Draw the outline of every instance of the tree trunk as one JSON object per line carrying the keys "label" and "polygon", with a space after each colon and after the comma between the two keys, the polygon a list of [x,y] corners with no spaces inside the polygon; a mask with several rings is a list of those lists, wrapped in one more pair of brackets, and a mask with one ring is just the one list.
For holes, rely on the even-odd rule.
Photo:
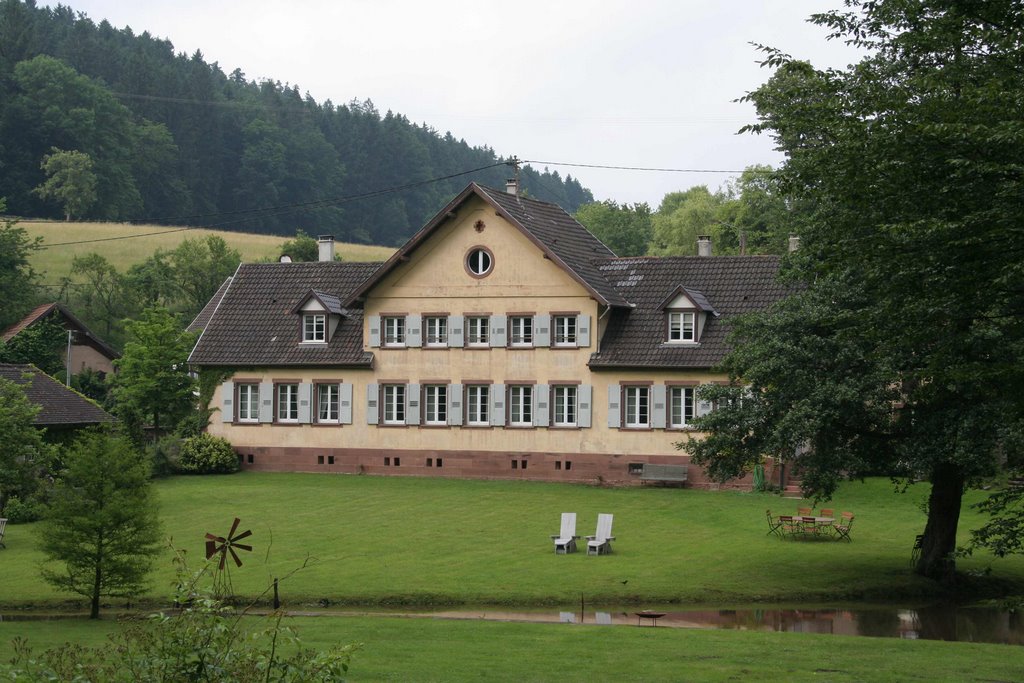
{"label": "tree trunk", "polygon": [[960,467],[950,463],[939,463],[934,467],[931,478],[932,487],[928,504],[928,517],[922,541],[921,554],[915,569],[917,574],[948,584],[954,581],[956,567],[954,553],[956,546],[956,537],[964,488],[964,477]]}
{"label": "tree trunk", "polygon": [[91,598],[90,619],[98,619],[100,607],[100,595],[102,574],[103,556],[103,543],[100,539],[96,560],[94,575],[94,584]]}

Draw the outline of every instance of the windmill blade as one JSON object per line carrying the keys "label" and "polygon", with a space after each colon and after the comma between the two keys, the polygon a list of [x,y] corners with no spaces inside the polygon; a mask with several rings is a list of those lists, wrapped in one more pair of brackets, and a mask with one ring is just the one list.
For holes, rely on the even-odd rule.
{"label": "windmill blade", "polygon": [[217,551],[216,542],[208,540],[205,545],[206,545],[206,559],[210,559]]}
{"label": "windmill blade", "polygon": [[218,536],[216,536],[210,533],[205,534],[205,538],[222,543],[228,539]]}
{"label": "windmill blade", "polygon": [[232,542],[240,540],[252,535],[253,532],[251,530],[247,530],[236,536],[231,537]]}
{"label": "windmill blade", "polygon": [[229,539],[233,537],[236,530],[240,523],[240,519],[236,517],[232,525],[230,530],[227,535]]}
{"label": "windmill blade", "polygon": [[232,543],[231,547],[238,549],[252,552],[252,545]]}
{"label": "windmill blade", "polygon": [[242,562],[236,553],[233,547],[229,546],[228,545],[228,549],[237,566],[240,567],[242,566]]}

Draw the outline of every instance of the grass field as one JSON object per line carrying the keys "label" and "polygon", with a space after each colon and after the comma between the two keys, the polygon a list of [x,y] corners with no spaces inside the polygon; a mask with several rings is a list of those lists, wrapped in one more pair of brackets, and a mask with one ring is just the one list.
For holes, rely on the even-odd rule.
{"label": "grass field", "polygon": [[[348,681],[696,681],[1015,681],[1024,680],[1024,656],[1016,646],[747,631],[706,631],[675,629],[453,621],[375,617],[351,618],[290,618],[285,622],[297,630],[304,646],[320,649],[348,644],[361,644],[354,657]],[[97,645],[118,627],[116,622],[74,622],[0,622],[0,662],[11,657],[10,639],[19,634],[40,649],[66,641]]]}
{"label": "grass field", "polygon": [[[279,255],[279,248],[289,237],[200,229],[191,229],[172,232],[176,228],[165,226],[109,223],[50,222],[23,220],[17,224],[26,230],[30,237],[41,237],[44,245],[93,240],[100,240],[71,245],[54,246],[37,252],[31,258],[32,265],[42,276],[42,283],[56,284],[62,276],[69,275],[73,258],[92,252],[102,253],[121,273],[146,259],[158,249],[173,250],[182,240],[202,238],[208,235],[218,235],[241,253],[244,263],[264,258],[276,259]],[[347,262],[385,261],[395,250],[391,248],[338,242],[335,248]],[[151,235],[147,237],[120,239],[131,235]]]}
{"label": "grass field", "polygon": [[[794,512],[797,502],[766,494],[654,488],[611,488],[547,483],[337,475],[242,473],[228,476],[176,477],[156,483],[166,534],[196,562],[201,561],[205,532],[226,533],[234,516],[242,518],[241,529],[251,529],[254,550],[231,576],[237,595],[256,596],[280,576],[282,599],[291,607],[325,600],[342,604],[385,605],[444,605],[467,604],[545,605],[578,604],[582,594],[589,604],[690,602],[716,605],[769,601],[824,601],[907,598],[934,594],[938,587],[909,573],[908,561],[913,538],[923,527],[924,485],[898,495],[886,479],[843,485],[831,507],[856,513],[852,543],[829,541],[785,541],[766,535],[765,508]],[[4,580],[0,585],[0,605],[61,605],[65,599],[39,579],[38,525],[8,526],[2,557]],[[557,532],[560,512],[578,512],[578,534],[593,533],[598,512],[615,513],[613,555],[554,555],[548,535]],[[981,572],[992,565],[992,583],[1007,582],[1024,587],[1024,557],[999,560],[977,554],[959,564],[963,570]],[[167,551],[157,565],[147,601],[166,602],[174,579]],[[979,520],[966,508],[961,526],[963,537]],[[308,567],[283,579],[306,562]]]}

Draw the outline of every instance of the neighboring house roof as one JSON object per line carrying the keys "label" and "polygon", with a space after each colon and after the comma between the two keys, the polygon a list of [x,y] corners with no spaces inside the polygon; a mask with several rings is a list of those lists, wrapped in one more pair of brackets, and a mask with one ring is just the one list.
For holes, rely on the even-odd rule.
{"label": "neighboring house roof", "polygon": [[120,359],[120,354],[112,347],[94,333],[65,306],[58,302],[39,305],[24,318],[6,329],[0,336],[5,343],[25,329],[52,314],[58,315],[64,318],[62,322],[66,329],[71,329],[82,336],[77,343],[81,344],[83,341],[111,360]]}
{"label": "neighboring house roof", "polygon": [[371,366],[374,355],[363,350],[363,313],[361,309],[349,309],[327,344],[300,344],[300,318],[292,312],[311,290],[344,300],[380,267],[380,263],[310,262],[241,264],[221,297],[188,361],[194,365],[259,366],[263,365],[334,366]]}
{"label": "neighboring house roof", "polygon": [[[721,362],[730,349],[726,342],[728,317],[764,309],[787,294],[787,290],[775,280],[781,260],[776,256],[686,256],[682,257],[654,257],[609,259],[599,264],[600,270],[635,307],[630,310],[613,309],[598,352],[592,355],[589,365],[594,369],[615,367],[710,368]],[[663,305],[673,294],[685,290],[703,310],[715,311],[723,317],[708,315],[698,344],[666,344],[666,316]]]}
{"label": "neighboring house roof", "polygon": [[629,302],[611,285],[597,266],[597,261],[616,256],[609,248],[556,204],[544,202],[472,183],[445,207],[406,243],[368,280],[355,290],[344,305],[351,306],[392,270],[400,264],[463,204],[472,197],[478,197],[490,205],[542,250],[544,254],[576,280],[599,302],[606,305],[620,307],[628,306]]}
{"label": "neighboring house roof", "polygon": [[215,293],[186,329],[186,331],[194,333],[201,332],[205,329],[225,294],[233,278],[228,276]]}
{"label": "neighboring house roof", "polygon": [[41,427],[86,425],[112,422],[116,419],[93,402],[62,384],[32,365],[10,364],[0,364],[0,378],[22,385],[29,400],[34,404],[41,406],[41,410],[32,422]]}

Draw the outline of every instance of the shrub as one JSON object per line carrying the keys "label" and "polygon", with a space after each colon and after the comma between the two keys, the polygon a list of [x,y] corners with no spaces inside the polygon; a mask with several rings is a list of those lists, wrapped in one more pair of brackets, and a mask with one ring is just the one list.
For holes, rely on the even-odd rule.
{"label": "shrub", "polygon": [[180,471],[188,473],[204,474],[211,473],[229,473],[236,472],[239,468],[238,458],[227,440],[204,433],[197,436],[186,439],[182,442],[177,464]]}
{"label": "shrub", "polygon": [[7,502],[3,512],[9,523],[13,524],[28,523],[37,521],[41,519],[45,516],[46,508],[42,502],[33,498],[23,500],[17,496],[12,496]]}
{"label": "shrub", "polygon": [[163,437],[145,447],[152,463],[152,474],[154,478],[164,477],[176,473],[179,469],[179,462],[182,445],[182,438],[175,434]]}

